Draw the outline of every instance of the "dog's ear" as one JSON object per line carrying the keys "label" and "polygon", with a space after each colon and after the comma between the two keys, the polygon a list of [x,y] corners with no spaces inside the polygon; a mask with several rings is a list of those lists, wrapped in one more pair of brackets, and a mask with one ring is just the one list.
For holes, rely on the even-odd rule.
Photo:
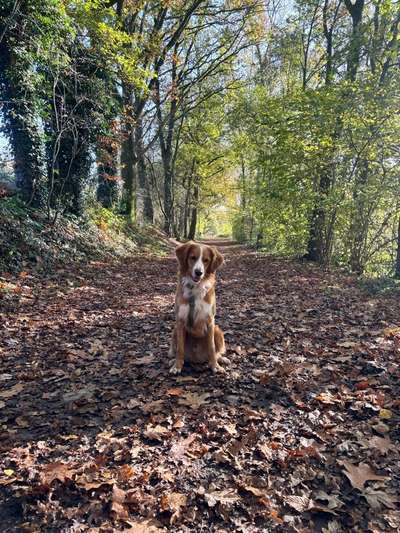
{"label": "dog's ear", "polygon": [[224,260],[224,259],[221,253],[215,247],[211,247],[212,257],[210,268],[210,272],[213,273],[223,264]]}
{"label": "dog's ear", "polygon": [[189,250],[193,243],[192,241],[188,241],[188,242],[182,245],[181,245],[175,249],[175,253],[179,263],[181,273],[184,274],[186,270],[187,266],[187,259]]}

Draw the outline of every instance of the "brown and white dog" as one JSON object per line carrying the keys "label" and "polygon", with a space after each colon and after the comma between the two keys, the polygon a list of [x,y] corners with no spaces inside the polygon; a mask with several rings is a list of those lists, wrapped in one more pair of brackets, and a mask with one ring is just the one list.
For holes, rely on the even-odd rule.
{"label": "brown and white dog", "polygon": [[181,372],[185,359],[194,363],[208,363],[214,373],[225,371],[218,362],[227,362],[223,356],[225,349],[224,335],[220,328],[215,325],[214,319],[216,310],[215,287],[216,280],[215,272],[223,264],[223,257],[215,247],[189,241],[177,248],[175,252],[179,263],[178,283],[175,301],[175,309],[176,321],[171,344],[170,353],[175,359],[174,363],[170,370],[171,373],[177,374]]}

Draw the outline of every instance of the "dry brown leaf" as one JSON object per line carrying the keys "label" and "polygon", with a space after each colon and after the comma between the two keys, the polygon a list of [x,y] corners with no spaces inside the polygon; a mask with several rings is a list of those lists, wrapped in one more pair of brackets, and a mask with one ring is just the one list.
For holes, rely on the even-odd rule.
{"label": "dry brown leaf", "polygon": [[208,393],[199,394],[197,393],[188,392],[181,396],[183,397],[178,400],[178,401],[181,405],[185,405],[188,406],[193,409],[197,409],[198,408],[202,405],[207,402],[208,399],[211,395]]}
{"label": "dry brown leaf", "polygon": [[155,356],[153,355],[149,355],[138,358],[132,361],[132,364],[136,366],[147,365],[153,363],[155,360]]}
{"label": "dry brown leaf", "polygon": [[309,509],[311,503],[312,506],[312,503],[309,496],[307,496],[289,495],[284,497],[284,501],[291,507],[297,511],[301,513]]}
{"label": "dry brown leaf", "polygon": [[383,481],[389,479],[388,476],[376,475],[369,465],[364,463],[361,463],[357,466],[346,460],[343,460],[338,462],[345,467],[344,473],[348,478],[352,486],[357,489],[361,491],[367,481],[372,480]]}
{"label": "dry brown leaf", "polygon": [[209,507],[213,507],[219,503],[226,505],[230,505],[240,500],[240,498],[235,489],[230,488],[223,490],[216,490],[209,492],[205,492],[204,497]]}
{"label": "dry brown leaf", "polygon": [[377,436],[373,436],[368,442],[369,447],[374,449],[378,449],[379,450],[384,454],[391,450],[391,449],[396,450],[396,447],[389,438],[384,438]]}
{"label": "dry brown leaf", "polygon": [[117,476],[119,480],[125,482],[132,478],[135,474],[135,470],[128,464],[124,464],[119,467],[117,472]]}
{"label": "dry brown leaf", "polygon": [[50,463],[44,466],[40,475],[41,483],[46,486],[50,486],[53,481],[57,480],[61,482],[61,483],[65,483],[67,479],[72,479],[74,474],[74,470],[72,465],[64,463],[58,461],[56,462]]}
{"label": "dry brown leaf", "polygon": [[20,416],[16,418],[15,421],[18,426],[22,428],[26,428],[30,426],[30,422],[28,418],[23,416]]}
{"label": "dry brown leaf", "polygon": [[170,520],[171,524],[175,523],[181,516],[181,509],[186,506],[187,502],[187,496],[183,494],[175,492],[167,493],[162,496],[161,501],[161,509],[164,511],[168,511],[172,513]]}
{"label": "dry brown leaf", "polygon": [[196,435],[192,434],[193,435],[190,435],[186,438],[178,441],[173,444],[170,450],[169,454],[173,459],[177,460],[181,460],[184,456],[191,443],[196,439]]}
{"label": "dry brown leaf", "polygon": [[115,516],[115,518],[123,520],[127,519],[129,516],[128,512],[124,505],[126,497],[126,493],[124,490],[120,489],[115,485],[113,486],[111,509]]}
{"label": "dry brown leaf", "polygon": [[150,519],[145,519],[134,521],[126,520],[126,523],[131,527],[128,529],[121,530],[121,533],[128,533],[126,532],[135,533],[158,533],[166,531],[162,526],[162,524],[156,520],[151,518]]}
{"label": "dry brown leaf", "polygon": [[382,505],[390,509],[396,509],[399,501],[394,495],[388,494],[382,491],[376,490],[370,487],[367,487],[362,494],[370,506],[374,511],[378,511],[382,509]]}
{"label": "dry brown leaf", "polygon": [[327,392],[322,392],[314,398],[324,404],[331,405],[332,405],[338,402],[338,401],[329,391]]}
{"label": "dry brown leaf", "polygon": [[166,436],[169,435],[169,431],[167,429],[160,425],[155,426],[149,425],[145,428],[144,434],[148,439],[154,440],[163,441]]}
{"label": "dry brown leaf", "polygon": [[167,390],[166,393],[171,396],[181,396],[184,392],[185,391],[181,388],[171,388]]}
{"label": "dry brown leaf", "polygon": [[7,399],[18,394],[24,389],[24,385],[20,383],[19,383],[8,389],[0,392],[0,398]]}

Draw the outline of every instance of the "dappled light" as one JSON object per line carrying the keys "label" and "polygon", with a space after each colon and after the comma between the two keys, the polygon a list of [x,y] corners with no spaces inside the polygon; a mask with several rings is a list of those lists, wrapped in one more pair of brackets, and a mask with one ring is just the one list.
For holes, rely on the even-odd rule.
{"label": "dappled light", "polygon": [[257,533],[275,531],[282,533],[394,533],[400,531],[400,398],[400,140],[399,89],[400,14],[398,2],[387,0],[0,0],[0,532]]}

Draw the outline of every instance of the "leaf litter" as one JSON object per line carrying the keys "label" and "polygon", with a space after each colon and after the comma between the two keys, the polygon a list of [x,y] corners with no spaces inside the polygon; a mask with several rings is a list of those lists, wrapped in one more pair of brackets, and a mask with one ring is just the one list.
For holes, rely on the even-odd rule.
{"label": "leaf litter", "polygon": [[[0,334],[2,366],[0,382],[0,480],[2,531],[127,531],[146,533],[164,531],[324,532],[343,531],[399,531],[399,376],[398,341],[400,302],[391,297],[372,297],[358,290],[354,278],[298,262],[262,257],[240,246],[221,242],[227,262],[218,279],[218,322],[225,332],[230,364],[226,375],[212,375],[208,368],[185,367],[182,376],[169,376],[168,346],[174,319],[173,310],[176,262],[171,258],[139,257],[121,262],[70,266],[46,276],[30,273],[23,278],[32,295],[2,313]],[[56,287],[69,287],[67,294]]]}

